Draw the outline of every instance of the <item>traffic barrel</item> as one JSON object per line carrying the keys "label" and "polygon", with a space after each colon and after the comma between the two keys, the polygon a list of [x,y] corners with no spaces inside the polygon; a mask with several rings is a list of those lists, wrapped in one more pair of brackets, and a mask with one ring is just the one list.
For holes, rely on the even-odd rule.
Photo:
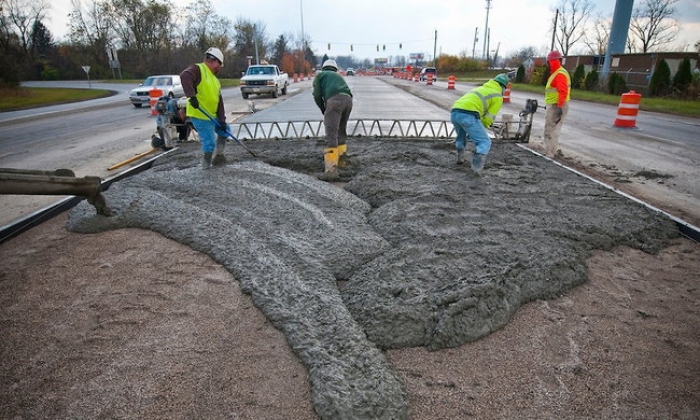
{"label": "traffic barrel", "polygon": [[621,97],[617,112],[617,116],[614,122],[615,127],[633,128],[636,127],[636,119],[642,95],[637,93],[633,89],[630,92],[622,94]]}
{"label": "traffic barrel", "polygon": [[151,115],[155,117],[158,113],[156,109],[156,105],[158,100],[162,95],[163,97],[163,91],[159,89],[151,89],[149,92],[149,102],[151,110]]}
{"label": "traffic barrel", "polygon": [[506,87],[503,94],[503,103],[511,103],[510,97],[511,91],[511,83],[509,82],[506,86]]}
{"label": "traffic barrel", "polygon": [[293,83],[298,83],[299,79],[299,77],[298,73],[293,73]]}
{"label": "traffic barrel", "polygon": [[450,75],[448,78],[448,82],[447,87],[448,90],[454,90],[455,88],[456,77],[454,75]]}
{"label": "traffic barrel", "polygon": [[427,78],[427,85],[433,85],[433,75],[432,73],[428,73]]}
{"label": "traffic barrel", "polygon": [[414,82],[419,82],[420,79],[419,74],[417,71],[415,74],[414,72]]}

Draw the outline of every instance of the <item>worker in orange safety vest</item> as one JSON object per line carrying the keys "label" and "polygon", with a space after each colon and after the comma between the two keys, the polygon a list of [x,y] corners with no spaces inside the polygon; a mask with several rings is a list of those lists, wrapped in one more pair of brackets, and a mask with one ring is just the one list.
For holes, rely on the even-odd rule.
{"label": "worker in orange safety vest", "polygon": [[545,87],[545,102],[546,106],[544,136],[545,150],[545,154],[550,158],[555,156],[558,151],[559,145],[559,139],[563,122],[568,113],[570,97],[571,81],[570,75],[562,65],[562,55],[557,51],[552,51],[547,56],[547,62],[550,70],[550,74]]}

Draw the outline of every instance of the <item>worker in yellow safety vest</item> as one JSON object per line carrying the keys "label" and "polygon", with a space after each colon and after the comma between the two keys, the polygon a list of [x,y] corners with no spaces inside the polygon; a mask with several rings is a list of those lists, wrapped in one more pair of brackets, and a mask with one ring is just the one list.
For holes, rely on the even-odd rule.
{"label": "worker in yellow safety vest", "polygon": [[503,103],[503,93],[509,81],[508,76],[502,73],[478,87],[466,93],[453,104],[450,115],[451,121],[454,126],[457,136],[455,142],[457,153],[457,164],[462,164],[466,161],[464,156],[467,138],[475,144],[475,151],[472,158],[472,170],[479,175],[485,165],[486,157],[490,150],[491,142],[486,129],[491,126]]}
{"label": "worker in yellow safety vest", "polygon": [[[221,85],[217,75],[223,66],[224,57],[222,52],[219,48],[213,47],[206,50],[204,62],[190,65],[180,75],[184,93],[189,99],[187,104],[186,113],[200,138],[203,155],[202,160],[202,169],[209,169],[212,164],[220,165],[225,163],[224,150],[229,130],[226,119],[221,91]],[[212,157],[216,148],[216,155]]]}
{"label": "worker in yellow safety vest", "polygon": [[557,51],[552,51],[547,56],[547,62],[550,70],[550,74],[545,87],[545,102],[546,106],[544,135],[545,153],[550,158],[555,156],[558,151],[562,124],[568,113],[570,97],[571,81],[569,73],[562,67],[562,55]]}

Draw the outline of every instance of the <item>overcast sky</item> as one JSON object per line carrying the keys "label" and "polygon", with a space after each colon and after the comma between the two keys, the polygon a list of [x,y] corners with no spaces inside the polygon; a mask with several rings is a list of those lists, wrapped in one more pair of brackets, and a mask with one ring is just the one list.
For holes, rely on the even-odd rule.
{"label": "overcast sky", "polygon": [[[255,0],[211,0],[217,14],[227,17],[233,22],[241,18],[252,22],[265,24],[268,37],[272,41],[282,34],[298,37],[303,33],[312,41],[311,47],[317,55],[352,55],[360,59],[424,53],[427,60],[434,52],[455,55],[464,53],[481,57],[484,50],[484,35],[487,17],[486,0]],[[558,0],[491,0],[488,12],[488,26],[490,30],[489,50],[492,56],[496,48],[501,58],[531,45],[539,52],[548,50],[551,43],[550,29]],[[674,50],[693,51],[693,45],[700,40],[700,0],[680,0],[675,5],[681,29],[676,41]],[[71,10],[71,0],[54,0],[50,2],[50,21],[46,22],[55,39],[62,39],[67,32],[67,15]],[[613,0],[592,0],[596,12],[611,18],[616,4]],[[175,5],[184,7],[194,0],[172,0]],[[478,27],[478,43],[473,42]],[[375,51],[378,43],[381,51]]]}

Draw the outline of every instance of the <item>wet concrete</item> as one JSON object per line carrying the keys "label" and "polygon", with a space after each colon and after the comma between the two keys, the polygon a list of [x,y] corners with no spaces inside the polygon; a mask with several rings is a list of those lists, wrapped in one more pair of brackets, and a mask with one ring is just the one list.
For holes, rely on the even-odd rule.
{"label": "wet concrete", "polygon": [[458,167],[451,142],[444,140],[350,139],[349,144],[350,165],[342,173],[343,188],[315,179],[322,169],[322,144],[314,140],[247,142],[247,146],[261,156],[257,160],[233,143],[228,148],[229,165],[204,171],[199,168],[196,145],[186,145],[154,166],[151,170],[113,185],[104,195],[115,216],[96,216],[93,207],[84,202],[70,212],[69,229],[87,233],[127,227],[150,229],[207,254],[227,268],[273,324],[280,329],[309,372],[314,408],[322,419],[404,419],[410,417],[405,389],[387,363],[382,349],[422,346],[431,349],[454,347],[486,335],[505,325],[518,307],[527,302],[556,296],[586,281],[586,261],[592,251],[625,245],[654,254],[679,235],[676,225],[666,217],[511,144],[494,144],[482,178],[472,174],[468,165]]}

